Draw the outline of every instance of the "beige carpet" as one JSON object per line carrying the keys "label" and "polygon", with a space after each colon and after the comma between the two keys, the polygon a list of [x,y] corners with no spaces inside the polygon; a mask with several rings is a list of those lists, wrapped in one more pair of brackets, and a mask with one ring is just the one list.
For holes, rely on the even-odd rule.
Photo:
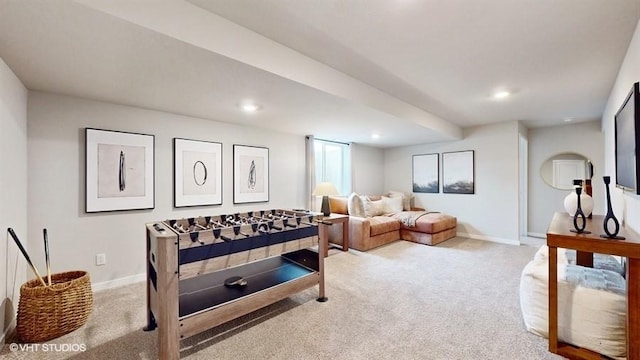
{"label": "beige carpet", "polygon": [[[506,245],[460,238],[456,238],[432,247],[401,241],[366,252],[332,250],[326,261],[328,303],[316,303],[317,289],[311,289],[251,314],[182,341],[181,359],[192,359],[471,359],[561,359],[547,352],[547,340],[526,332],[519,308],[518,289],[520,272],[536,251],[535,247]],[[145,324],[145,288],[143,282],[117,289],[96,293],[95,308],[87,325],[72,333],[47,343],[48,348],[11,352],[7,343],[0,353],[0,358],[15,359],[157,359],[157,331],[144,333],[141,329]],[[85,345],[86,351],[67,351],[52,344]]]}

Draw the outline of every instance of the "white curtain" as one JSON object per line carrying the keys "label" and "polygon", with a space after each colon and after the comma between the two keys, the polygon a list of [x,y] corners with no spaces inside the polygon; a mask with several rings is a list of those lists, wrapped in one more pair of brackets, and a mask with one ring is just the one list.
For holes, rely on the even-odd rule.
{"label": "white curtain", "polygon": [[312,211],[315,211],[316,207],[316,197],[312,195],[316,185],[315,162],[315,158],[314,135],[307,135],[305,138],[306,171],[305,172],[306,180],[306,184],[305,195],[307,198],[307,208]]}

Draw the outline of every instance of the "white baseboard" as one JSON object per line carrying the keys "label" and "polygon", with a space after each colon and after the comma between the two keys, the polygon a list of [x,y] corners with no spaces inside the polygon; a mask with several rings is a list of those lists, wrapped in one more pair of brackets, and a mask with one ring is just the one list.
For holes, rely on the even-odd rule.
{"label": "white baseboard", "polygon": [[92,291],[95,292],[114,288],[132,284],[145,281],[147,276],[145,272],[137,275],[130,276],[108,281],[92,284]]}
{"label": "white baseboard", "polygon": [[537,238],[546,239],[546,234],[540,233],[528,232],[527,234],[528,236]]}
{"label": "white baseboard", "polygon": [[9,325],[4,331],[0,338],[0,348],[4,348],[3,347],[5,344],[6,339],[8,335],[12,333],[16,326],[16,318],[14,318],[10,323]]}
{"label": "white baseboard", "polygon": [[520,242],[518,240],[508,239],[496,237],[486,236],[482,235],[465,233],[461,232],[457,232],[457,236],[463,237],[480,240],[500,243],[512,245],[520,245]]}

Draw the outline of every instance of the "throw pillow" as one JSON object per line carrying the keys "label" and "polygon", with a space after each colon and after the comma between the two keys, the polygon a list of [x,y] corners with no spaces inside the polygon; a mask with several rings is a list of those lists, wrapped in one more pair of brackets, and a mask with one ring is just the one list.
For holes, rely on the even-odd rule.
{"label": "throw pillow", "polygon": [[414,196],[412,193],[409,193],[405,195],[405,198],[403,198],[403,209],[407,211],[408,211],[412,210],[413,206],[413,202]]}
{"label": "throw pillow", "polygon": [[364,205],[361,197],[357,193],[353,192],[347,199],[347,204],[348,214],[351,216],[361,217],[365,217]]}
{"label": "throw pillow", "polygon": [[365,217],[370,217],[382,215],[384,214],[384,205],[382,200],[373,201],[366,197],[363,201]]}
{"label": "throw pillow", "polygon": [[343,214],[348,214],[348,199],[344,197],[341,197],[329,196],[330,209],[332,213]]}
{"label": "throw pillow", "polygon": [[400,197],[402,198],[403,210],[408,211],[410,211],[412,206],[411,205],[413,197],[413,193],[405,193],[397,191],[389,191],[388,196],[391,197]]}
{"label": "throw pillow", "polygon": [[383,196],[381,201],[383,202],[383,211],[385,214],[394,213],[398,213],[403,211],[403,201],[402,197],[389,197]]}

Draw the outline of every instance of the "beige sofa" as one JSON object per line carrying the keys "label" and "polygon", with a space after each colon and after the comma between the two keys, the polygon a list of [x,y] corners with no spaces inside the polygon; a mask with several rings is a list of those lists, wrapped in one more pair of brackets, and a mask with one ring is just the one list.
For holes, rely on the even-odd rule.
{"label": "beige sofa", "polygon": [[[349,199],[345,197],[330,197],[331,212],[349,215],[349,247],[361,251],[366,251],[401,239],[429,245],[434,245],[456,236],[457,219],[449,215],[439,213],[427,212],[422,209],[411,208],[405,201],[402,207],[395,212],[388,212],[383,215],[367,216],[356,216],[349,213]],[[329,241],[333,243],[342,244],[342,230],[335,226],[330,229]],[[377,201],[382,200],[382,196],[367,196],[368,200]]]}

